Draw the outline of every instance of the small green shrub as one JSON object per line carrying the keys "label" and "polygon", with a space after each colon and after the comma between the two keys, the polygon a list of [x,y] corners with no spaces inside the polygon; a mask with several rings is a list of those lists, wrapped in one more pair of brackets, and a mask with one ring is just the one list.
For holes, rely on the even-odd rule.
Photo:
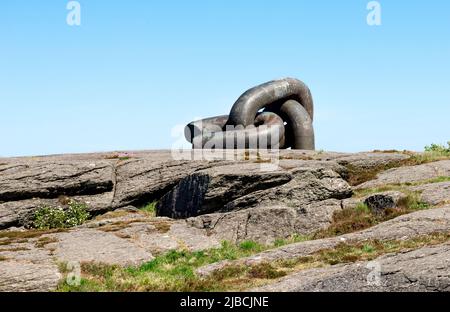
{"label": "small green shrub", "polygon": [[155,201],[150,203],[139,209],[142,211],[143,211],[152,216],[154,216],[156,215],[156,211],[157,201]]}
{"label": "small green shrub", "polygon": [[65,209],[62,207],[51,207],[45,206],[40,208],[35,212],[34,216],[33,227],[37,229],[44,230],[59,228],[68,228],[83,224],[90,216],[86,205],[75,201],[70,201],[67,208]]}
{"label": "small green shrub", "polygon": [[239,248],[243,250],[244,251],[252,251],[257,252],[262,250],[264,248],[261,245],[253,241],[244,241],[240,243]]}
{"label": "small green shrub", "polygon": [[438,153],[444,155],[450,155],[450,141],[446,143],[449,146],[445,147],[444,145],[436,144],[431,144],[430,146],[426,146],[425,148],[425,152],[434,153]]}

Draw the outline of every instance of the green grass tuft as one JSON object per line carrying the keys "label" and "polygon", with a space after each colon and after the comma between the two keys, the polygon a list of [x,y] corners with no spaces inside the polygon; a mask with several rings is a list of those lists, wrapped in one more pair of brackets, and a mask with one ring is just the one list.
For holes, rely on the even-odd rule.
{"label": "green grass tuft", "polygon": [[429,205],[420,201],[420,195],[416,192],[406,191],[406,196],[397,203],[397,207],[388,209],[384,209],[381,213],[373,213],[367,205],[361,202],[357,204],[355,208],[348,208],[335,212],[333,216],[333,220],[330,226],[326,229],[320,230],[312,236],[316,239],[337,236],[362,230],[369,228],[375,225],[405,214],[411,213],[416,211],[430,208]]}
{"label": "green grass tuft", "polygon": [[224,241],[220,248],[192,252],[183,250],[174,250],[158,256],[152,260],[137,267],[124,268],[103,264],[82,264],[82,283],[77,286],[72,286],[63,281],[59,286],[58,291],[188,291],[204,291],[211,290],[220,291],[232,286],[228,286],[223,281],[228,278],[239,275],[245,275],[245,279],[266,278],[277,278],[285,274],[267,265],[254,268],[238,267],[228,267],[220,272],[215,273],[210,279],[202,279],[196,276],[195,271],[198,267],[224,260],[234,260],[252,255],[265,250],[274,246],[265,246],[252,241],[245,241],[237,245]]}
{"label": "green grass tuft", "polygon": [[157,201],[153,201],[140,208],[140,210],[146,213],[151,216],[156,216],[156,207],[158,202]]}

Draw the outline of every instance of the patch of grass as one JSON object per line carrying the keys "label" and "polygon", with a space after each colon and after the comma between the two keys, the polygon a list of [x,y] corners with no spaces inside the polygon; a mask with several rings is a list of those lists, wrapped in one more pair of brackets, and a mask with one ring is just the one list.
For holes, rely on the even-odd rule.
{"label": "patch of grass", "polygon": [[422,184],[438,183],[446,182],[450,182],[450,176],[440,176],[442,177],[438,177],[434,179],[431,179],[424,183]]}
{"label": "patch of grass", "polygon": [[156,207],[158,202],[156,201],[152,201],[154,202],[149,203],[139,209],[144,212],[150,216],[156,216]]}
{"label": "patch of grass", "polygon": [[[243,290],[251,287],[265,284],[271,280],[280,278],[289,273],[305,269],[359,261],[369,261],[388,253],[396,253],[444,243],[450,239],[450,233],[434,233],[405,240],[372,240],[361,242],[355,242],[341,243],[334,247],[320,250],[309,255],[287,260],[279,260],[251,265],[229,265],[217,270],[207,277],[201,278],[194,273],[196,268],[203,265],[225,259],[233,260],[237,257],[247,256],[248,252],[237,246],[224,243],[221,248],[197,252],[173,251],[157,257],[153,260],[136,268],[125,268],[103,264],[82,264],[82,278],[80,286],[71,286],[64,282],[60,282],[59,291],[216,291]],[[245,244],[246,248],[254,247],[254,244]]]}
{"label": "patch of grass", "polygon": [[378,193],[389,191],[399,191],[405,193],[411,193],[411,191],[407,188],[411,187],[437,183],[446,182],[450,181],[450,176],[442,176],[436,178],[413,182],[402,183],[394,184],[387,184],[379,187],[373,188],[362,189],[354,190],[354,197],[358,198],[367,196]]}
{"label": "patch of grass", "polygon": [[264,248],[265,247],[256,242],[247,240],[247,241],[242,242],[239,244],[239,248],[244,251],[251,252],[259,252],[263,250]]}
{"label": "patch of grass", "polygon": [[11,244],[12,242],[11,240],[7,239],[5,240],[0,241],[0,246],[6,246]]}
{"label": "patch of grass", "polygon": [[373,168],[365,168],[348,164],[344,165],[347,169],[347,177],[345,177],[348,183],[353,186],[359,185],[365,182],[375,179],[379,173],[391,169],[407,165],[407,160],[400,160],[402,161],[397,161],[372,167]]}
{"label": "patch of grass", "polygon": [[403,198],[398,202],[397,206],[402,209],[406,211],[404,212],[407,213],[413,212],[418,210],[422,210],[430,208],[430,205],[421,201],[420,198],[420,194],[416,192],[409,192],[406,197]]}
{"label": "patch of grass", "polygon": [[419,165],[437,161],[450,159],[450,142],[448,142],[448,148],[442,145],[434,144],[425,147],[425,151],[421,153],[406,151],[399,152],[394,150],[386,151],[381,151],[377,150],[373,152],[384,153],[396,153],[398,152],[409,156],[408,159],[393,162],[388,164],[376,166],[372,168],[362,168],[348,164],[344,166],[348,169],[348,177],[347,179],[350,185],[355,186],[374,179],[380,172],[399,167]]}
{"label": "patch of grass", "polygon": [[14,247],[16,248],[11,248],[7,249],[9,248],[0,249],[0,252],[9,252],[24,251],[30,250],[29,248],[21,247]]}
{"label": "patch of grass", "polygon": [[317,231],[314,235],[315,239],[337,236],[358,231],[371,227],[378,223],[375,215],[371,213],[369,208],[364,204],[360,203],[357,207],[353,208],[348,208],[338,211],[334,213],[332,222],[330,226],[325,229]]}
{"label": "patch of grass", "polygon": [[73,200],[68,203],[68,208],[58,207],[53,207],[45,206],[41,207],[35,212],[34,216],[33,227],[37,229],[44,230],[59,228],[68,228],[80,225],[89,219],[90,215],[85,204],[79,203]]}
{"label": "patch of grass", "polygon": [[169,221],[157,220],[153,220],[149,223],[151,224],[156,228],[157,232],[162,233],[167,233],[171,228],[171,224]]}
{"label": "patch of grass", "polygon": [[448,141],[446,146],[438,144],[431,144],[430,146],[426,146],[425,148],[425,152],[433,153],[437,153],[443,155],[450,156],[450,141]]}
{"label": "patch of grass", "polygon": [[21,231],[6,231],[0,232],[0,239],[2,238],[6,239],[5,241],[9,240],[13,242],[27,242],[28,240],[29,239],[39,237],[46,234],[50,234],[54,233],[65,232],[68,230],[66,229],[59,229],[43,230],[31,229],[33,230]]}
{"label": "patch of grass", "polygon": [[276,239],[274,243],[275,248],[276,247],[279,247],[290,244],[307,241],[314,239],[312,235],[304,235],[298,234],[294,234],[289,237],[290,238],[284,239]]}
{"label": "patch of grass", "polygon": [[272,163],[272,160],[270,159],[258,159],[253,162],[255,163]]}
{"label": "patch of grass", "polygon": [[408,192],[410,191],[408,190],[407,190],[405,186],[401,185],[389,184],[391,185],[386,185],[374,188],[362,189],[354,190],[353,198],[361,198],[366,197],[370,195],[391,191]]}
{"label": "patch of grass", "polygon": [[306,257],[300,257],[297,261],[301,263],[312,262],[320,262],[326,265],[332,265],[351,262],[362,261],[370,261],[384,254],[410,250],[415,250],[425,246],[431,246],[447,242],[450,238],[450,233],[431,233],[433,234],[419,236],[408,240],[389,240],[385,241],[377,240],[372,240],[363,242],[349,243],[341,243],[333,248],[324,249]]}
{"label": "patch of grass", "polygon": [[99,221],[103,220],[112,219],[123,217],[132,213],[134,212],[126,211],[111,211],[106,213],[95,217],[94,221]]}
{"label": "patch of grass", "polygon": [[118,221],[108,224],[99,227],[98,230],[100,230],[106,232],[114,232],[122,230],[126,228],[131,224],[136,223],[142,223],[149,222],[149,219],[139,218],[141,219],[135,219]]}
{"label": "patch of grass", "polygon": [[313,157],[305,155],[294,155],[296,156],[290,155],[286,155],[284,156],[279,156],[279,160],[316,160]]}
{"label": "patch of grass", "polygon": [[108,160],[111,160],[116,159],[122,161],[128,160],[131,159],[131,156],[126,153],[113,153],[115,154],[106,155],[104,158]]}
{"label": "patch of grass", "polygon": [[450,159],[450,142],[448,142],[447,147],[443,145],[435,144],[431,144],[430,146],[426,146],[423,153],[417,153],[405,152],[410,155],[409,165],[415,165],[427,163],[441,160],[445,160]]}
{"label": "patch of grass", "polygon": [[428,204],[421,202],[419,194],[416,192],[409,192],[405,197],[398,202],[396,207],[382,210],[381,213],[373,213],[367,205],[363,203],[358,203],[356,207],[343,209],[334,213],[331,225],[325,229],[317,231],[313,236],[316,239],[337,236],[362,230],[369,228],[375,225],[397,217],[406,214],[421,210],[431,208]]}
{"label": "patch of grass", "polygon": [[0,261],[4,261],[8,260],[8,258],[3,256],[0,256]]}
{"label": "patch of grass", "polygon": [[276,267],[269,263],[265,262],[263,262],[250,267],[250,268],[247,273],[248,277],[253,279],[257,278],[258,279],[274,279],[282,277],[286,275],[285,271],[278,270]]}
{"label": "patch of grass", "polygon": [[[246,241],[236,246],[228,242],[223,242],[221,247],[202,251],[191,252],[187,251],[171,251],[158,257],[138,267],[121,268],[117,266],[111,266],[103,264],[88,264],[82,265],[82,284],[75,287],[62,282],[59,287],[59,291],[95,291],[99,290],[114,291],[193,291],[224,290],[230,287],[223,281],[230,277],[242,272],[242,268],[227,268],[210,279],[202,279],[196,276],[195,269],[201,266],[223,260],[233,260],[251,255],[270,248],[251,241]],[[251,271],[246,279],[259,277],[273,277],[281,275],[269,267],[259,267]]]}
{"label": "patch of grass", "polygon": [[404,152],[397,150],[393,149],[391,150],[374,150],[371,152],[376,153],[391,154],[398,153],[400,154]]}

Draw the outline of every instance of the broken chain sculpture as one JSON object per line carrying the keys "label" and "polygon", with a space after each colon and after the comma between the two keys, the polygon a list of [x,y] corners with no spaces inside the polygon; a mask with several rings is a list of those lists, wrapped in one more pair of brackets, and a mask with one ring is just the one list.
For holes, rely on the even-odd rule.
{"label": "broken chain sculpture", "polygon": [[313,99],[309,89],[302,81],[292,78],[286,78],[268,82],[250,89],[240,96],[233,106],[229,115],[218,116],[189,123],[185,129],[185,137],[192,144],[194,149],[221,148],[225,149],[254,148],[251,144],[257,143],[259,148],[264,143],[268,149],[288,149],[286,148],[309,150],[315,150],[315,142],[313,126]]}

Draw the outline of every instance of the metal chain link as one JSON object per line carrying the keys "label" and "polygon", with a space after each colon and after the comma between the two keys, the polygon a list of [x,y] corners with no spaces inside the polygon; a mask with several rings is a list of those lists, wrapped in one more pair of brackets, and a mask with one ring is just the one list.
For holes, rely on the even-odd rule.
{"label": "metal chain link", "polygon": [[310,90],[302,81],[292,78],[285,78],[265,83],[250,89],[243,93],[234,104],[229,115],[218,116],[195,121],[188,124],[185,129],[185,138],[197,149],[228,149],[251,148],[285,149],[289,148],[296,149],[315,150],[315,141],[313,125],[313,100]]}

